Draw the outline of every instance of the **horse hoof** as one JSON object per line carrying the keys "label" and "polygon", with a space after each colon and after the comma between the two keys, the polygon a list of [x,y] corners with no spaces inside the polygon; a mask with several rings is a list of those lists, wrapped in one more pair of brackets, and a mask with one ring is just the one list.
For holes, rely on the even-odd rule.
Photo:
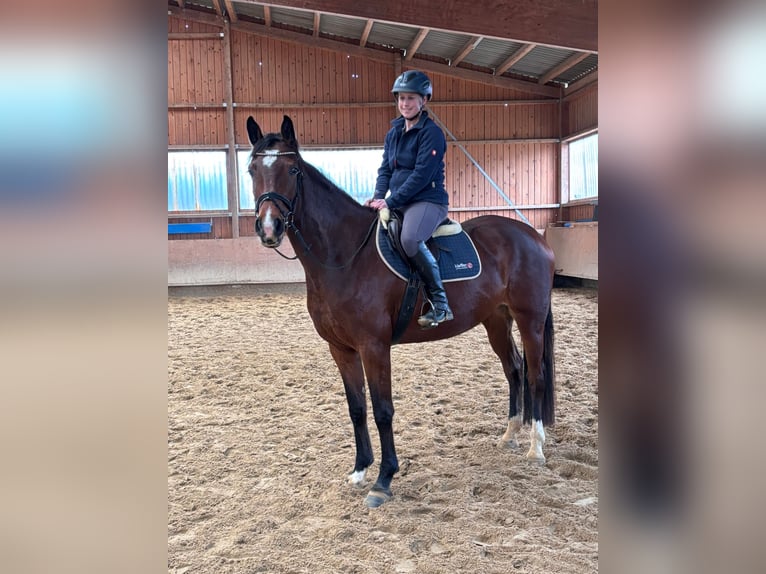
{"label": "horse hoof", "polygon": [[519,442],[515,439],[511,439],[507,440],[501,438],[498,443],[497,446],[502,449],[517,450],[519,447]]}
{"label": "horse hoof", "polygon": [[379,507],[392,498],[392,493],[390,490],[386,491],[378,490],[370,490],[368,494],[365,499],[365,505],[369,508],[375,508]]}
{"label": "horse hoof", "polygon": [[526,458],[528,463],[535,465],[543,466],[544,465],[546,461],[545,456],[541,455],[540,456],[527,454]]}

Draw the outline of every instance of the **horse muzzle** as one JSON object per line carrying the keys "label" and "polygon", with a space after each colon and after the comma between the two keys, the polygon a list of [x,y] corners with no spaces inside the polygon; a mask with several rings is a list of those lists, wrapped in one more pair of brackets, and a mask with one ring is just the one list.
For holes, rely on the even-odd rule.
{"label": "horse muzzle", "polygon": [[271,218],[270,215],[264,219],[256,216],[255,229],[257,234],[263,246],[271,248],[279,247],[284,237],[285,227],[284,221],[280,218]]}

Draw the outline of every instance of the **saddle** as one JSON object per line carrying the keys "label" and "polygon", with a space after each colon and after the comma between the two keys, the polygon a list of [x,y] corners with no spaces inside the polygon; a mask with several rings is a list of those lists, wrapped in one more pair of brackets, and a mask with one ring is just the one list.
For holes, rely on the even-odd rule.
{"label": "saddle", "polygon": [[[402,248],[400,239],[402,219],[402,214],[395,210],[384,209],[379,212],[378,229],[376,235],[376,245],[380,258],[393,273],[407,283],[399,313],[394,329],[392,343],[396,344],[406,329],[412,317],[422,283],[418,274],[412,267]],[[442,280],[444,282],[475,279],[481,272],[481,262],[471,239],[458,222],[447,218],[439,225],[426,244],[438,261]]]}
{"label": "saddle", "polygon": [[[386,230],[388,239],[394,249],[404,261],[408,260],[407,256],[401,244],[401,229],[403,217],[400,211],[384,208],[379,212],[379,216],[381,224]],[[462,232],[462,227],[459,222],[445,218],[439,225],[432,235],[432,238],[443,236],[455,235]],[[434,244],[432,239],[428,239],[427,244],[433,253]],[[436,256],[438,260],[438,254]]]}
{"label": "saddle", "polygon": [[[426,243],[439,263],[441,277],[443,282],[469,280],[478,277],[481,272],[481,262],[472,241],[459,222],[446,218]],[[402,248],[400,239],[402,216],[395,210],[382,209],[379,213],[378,229],[376,235],[376,246],[380,257],[392,273],[406,282],[414,273]]]}

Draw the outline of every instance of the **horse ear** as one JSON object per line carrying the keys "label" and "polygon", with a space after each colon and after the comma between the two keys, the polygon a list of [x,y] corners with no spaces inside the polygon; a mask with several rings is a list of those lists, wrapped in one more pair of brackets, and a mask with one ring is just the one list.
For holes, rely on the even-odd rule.
{"label": "horse ear", "polygon": [[254,146],[263,136],[260,126],[256,123],[252,116],[249,116],[247,122],[247,130],[250,142]]}
{"label": "horse ear", "polygon": [[297,139],[295,134],[294,127],[292,121],[288,115],[284,115],[283,120],[281,127],[281,135],[288,143],[292,144],[296,147],[298,147]]}

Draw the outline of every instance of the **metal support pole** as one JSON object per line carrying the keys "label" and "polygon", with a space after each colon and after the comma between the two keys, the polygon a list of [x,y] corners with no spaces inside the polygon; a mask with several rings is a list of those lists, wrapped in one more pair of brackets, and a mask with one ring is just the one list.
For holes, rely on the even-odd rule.
{"label": "metal support pole", "polygon": [[486,179],[496,190],[499,194],[510,206],[514,207],[514,210],[521,219],[530,226],[533,226],[526,217],[516,208],[514,203],[491,178],[471,155],[468,151],[457,139],[432,110],[429,107],[429,113],[440,127],[447,133],[474,165]]}

